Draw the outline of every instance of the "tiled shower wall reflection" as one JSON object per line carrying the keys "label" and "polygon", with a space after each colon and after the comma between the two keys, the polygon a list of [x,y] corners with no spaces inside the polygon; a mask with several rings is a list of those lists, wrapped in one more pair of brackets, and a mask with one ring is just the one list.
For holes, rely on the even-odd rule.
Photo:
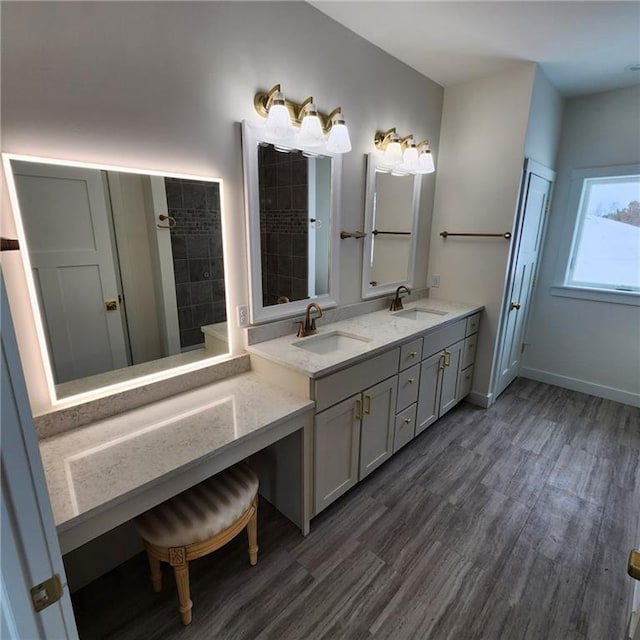
{"label": "tiled shower wall reflection", "polygon": [[308,298],[308,234],[309,226],[307,160],[300,152],[279,152],[272,145],[258,147],[260,198],[260,219],[263,302],[264,306],[276,304],[279,298],[287,297],[290,301]]}
{"label": "tiled shower wall reflection", "polygon": [[215,183],[174,178],[165,178],[168,207],[168,212],[176,221],[176,226],[171,231],[171,238],[176,287],[181,347],[191,347],[205,343],[201,326],[226,321],[224,276],[220,197],[219,184]]}

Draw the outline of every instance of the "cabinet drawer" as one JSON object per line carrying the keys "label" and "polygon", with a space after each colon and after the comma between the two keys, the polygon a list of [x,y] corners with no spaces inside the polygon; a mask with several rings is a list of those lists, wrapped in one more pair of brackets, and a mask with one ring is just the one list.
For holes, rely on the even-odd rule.
{"label": "cabinet drawer", "polygon": [[396,348],[384,353],[315,381],[314,390],[314,399],[316,403],[316,412],[319,412],[354,394],[359,392],[397,373],[400,348]]}
{"label": "cabinet drawer", "polygon": [[461,400],[470,393],[472,387],[473,371],[474,367],[471,365],[461,371],[458,386],[457,400]]}
{"label": "cabinet drawer", "polygon": [[416,364],[411,368],[401,372],[398,377],[397,411],[400,411],[417,401],[419,386],[420,364]]}
{"label": "cabinet drawer", "polygon": [[421,337],[402,346],[400,354],[400,363],[399,367],[401,371],[420,362],[422,355],[422,348],[423,340]]}
{"label": "cabinet drawer", "polygon": [[439,351],[465,338],[466,320],[462,319],[454,324],[444,327],[431,333],[426,334],[423,339],[423,358],[427,358]]}
{"label": "cabinet drawer", "polygon": [[463,370],[474,363],[477,344],[477,333],[471,336],[466,338],[464,342],[463,352],[462,359],[462,364],[461,366]]}
{"label": "cabinet drawer", "polygon": [[480,313],[478,313],[471,316],[466,319],[466,327],[465,336],[469,336],[474,333],[477,333],[479,329]]}
{"label": "cabinet drawer", "polygon": [[416,418],[417,404],[414,403],[396,416],[395,423],[394,443],[393,448],[394,453],[413,439],[415,434],[415,422]]}

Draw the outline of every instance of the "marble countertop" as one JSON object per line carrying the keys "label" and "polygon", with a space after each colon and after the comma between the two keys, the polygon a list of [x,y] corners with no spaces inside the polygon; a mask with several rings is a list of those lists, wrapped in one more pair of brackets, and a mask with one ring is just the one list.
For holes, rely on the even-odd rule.
{"label": "marble countertop", "polygon": [[[376,353],[392,347],[426,331],[439,328],[482,310],[484,305],[424,298],[406,304],[405,310],[416,308],[432,309],[447,313],[443,314],[427,314],[415,320],[393,314],[387,310],[378,311],[328,324],[322,324],[322,319],[317,321],[318,333],[306,338],[298,338],[294,335],[286,336],[247,346],[249,352],[285,366],[312,378],[319,378],[341,369],[345,366],[364,360]],[[310,352],[296,345],[336,331],[366,339],[366,341],[353,341],[348,347],[336,352],[321,354]]]}
{"label": "marble countertop", "polygon": [[254,373],[246,373],[209,385],[40,441],[40,449],[56,525],[60,532],[100,511],[118,504],[137,492],[142,492],[160,481],[164,482],[230,448],[311,409],[314,403],[293,395],[259,377]]}

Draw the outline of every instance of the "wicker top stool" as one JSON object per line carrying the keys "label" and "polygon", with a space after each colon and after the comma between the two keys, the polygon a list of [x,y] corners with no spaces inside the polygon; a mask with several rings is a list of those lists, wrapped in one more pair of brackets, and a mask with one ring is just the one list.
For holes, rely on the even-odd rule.
{"label": "wicker top stool", "polygon": [[142,538],[149,560],[152,586],[157,593],[161,590],[161,577],[160,562],[168,562],[174,569],[179,601],[179,610],[183,624],[188,625],[192,620],[188,569],[189,561],[199,558],[220,548],[246,528],[249,542],[248,550],[250,565],[257,564],[257,502],[258,478],[246,464],[240,463],[206,480],[159,505],[136,518],[135,523]]}

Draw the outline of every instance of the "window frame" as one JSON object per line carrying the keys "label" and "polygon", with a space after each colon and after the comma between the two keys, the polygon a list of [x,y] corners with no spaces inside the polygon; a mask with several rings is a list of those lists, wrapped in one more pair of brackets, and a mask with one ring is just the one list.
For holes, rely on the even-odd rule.
{"label": "window frame", "polygon": [[584,217],[581,210],[583,190],[586,180],[596,178],[620,177],[635,175],[640,175],[640,164],[629,164],[627,165],[613,165],[594,167],[582,169],[574,169],[571,173],[571,179],[567,204],[566,250],[560,254],[565,256],[557,281],[551,291],[553,295],[566,297],[586,299],[607,302],[640,306],[640,290],[615,289],[608,287],[591,286],[587,283],[574,283],[570,281],[572,269],[571,264],[576,254],[580,237],[584,223]]}

